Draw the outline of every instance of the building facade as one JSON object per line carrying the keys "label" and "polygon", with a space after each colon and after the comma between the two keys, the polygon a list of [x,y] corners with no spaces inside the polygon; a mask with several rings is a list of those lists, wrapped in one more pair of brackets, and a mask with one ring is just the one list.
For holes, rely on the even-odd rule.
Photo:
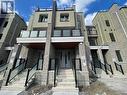
{"label": "building facade", "polygon": [[126,28],[127,22],[126,23],[127,18],[127,14],[126,16],[127,11],[127,7],[121,7],[116,4],[113,4],[111,8],[107,11],[102,11],[97,13],[97,14],[93,20],[93,22],[94,26],[89,26],[87,27],[89,44],[90,45],[92,60],[93,64],[92,65],[94,71],[98,76],[103,77],[107,77],[106,74],[112,76],[116,75],[116,76],[120,77],[122,75],[126,76],[127,70],[127,62],[126,57],[127,51],[126,47],[127,43],[127,36],[126,38],[127,26]]}
{"label": "building facade", "polygon": [[[24,89],[24,85],[27,86],[29,85],[33,77],[34,77],[36,83],[43,85],[51,85],[56,87],[60,86],[66,86],[71,88],[72,86],[72,89],[77,91],[76,87],[81,86],[88,86],[89,84],[89,75],[87,63],[90,61],[86,58],[86,49],[88,44],[84,44],[86,40],[89,40],[83,36],[88,34],[84,32],[86,30],[84,22],[84,17],[83,13],[75,11],[75,5],[71,8],[62,9],[58,9],[57,6],[56,1],[54,0],[53,4],[53,8],[49,9],[39,9],[39,8],[34,12],[30,18],[29,23],[29,24],[26,30],[22,30],[20,35],[17,39],[18,46],[17,44],[12,51],[12,55],[10,57],[9,62],[9,66],[7,70],[4,78],[3,85],[2,89],[11,88],[10,84],[14,80],[16,76],[21,75],[20,72],[23,72],[25,75],[22,77],[20,77],[22,81],[22,86],[21,84],[19,89],[22,90]],[[16,85],[16,88],[13,85],[14,89],[18,89]],[[17,83],[12,83],[15,84]]]}
{"label": "building facade", "polygon": [[15,43],[16,45],[16,39],[19,35],[21,30],[24,28],[26,28],[26,25],[23,19],[19,16],[16,14],[10,13],[8,14],[0,14],[0,63],[1,65],[7,63],[7,60],[12,49],[14,45]]}
{"label": "building facade", "polygon": [[101,78],[109,77],[111,78],[115,76],[120,77],[126,77],[127,72],[126,67],[127,67],[126,63],[127,61],[126,57],[127,51],[126,47],[127,39],[126,33],[127,29],[126,25],[127,15],[126,16],[127,11],[127,7],[119,7],[115,4],[107,11],[102,12],[98,12],[98,13],[93,20],[93,26],[85,26],[84,21],[84,16],[82,12],[75,12],[75,6],[70,8],[60,9],[58,8],[55,0],[53,2],[53,7],[50,9],[41,9],[39,8],[31,15],[27,29],[22,29],[20,35],[17,39],[17,45],[15,45],[11,52],[11,54],[8,59],[9,64],[4,77],[2,86],[2,90],[10,90],[8,89],[14,90],[23,91],[34,82],[35,83],[47,86],[48,85],[54,86],[56,88],[53,88],[54,91],[63,89],[64,91],[68,91],[68,89],[72,91],[78,91],[78,87],[89,86],[90,82],[89,77],[94,76]]}

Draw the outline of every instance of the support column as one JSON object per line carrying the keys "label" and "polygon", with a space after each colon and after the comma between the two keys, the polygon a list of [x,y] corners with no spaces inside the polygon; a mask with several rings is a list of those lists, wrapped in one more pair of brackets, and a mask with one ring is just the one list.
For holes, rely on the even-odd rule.
{"label": "support column", "polygon": [[97,69],[97,76],[102,78],[105,77],[103,78],[107,77],[106,74],[108,74],[107,70],[105,65],[102,64],[105,64],[104,59],[102,52],[102,49],[100,48],[97,50],[99,61],[102,62],[97,64],[100,66],[100,69]]}
{"label": "support column", "polygon": [[43,70],[36,73],[36,76],[35,76],[37,80],[37,83],[43,85],[47,85],[48,83],[48,71],[50,56],[50,52],[51,48],[50,50],[51,46],[51,38],[52,28],[52,24],[50,23],[48,24],[47,35],[46,43],[45,47],[44,56],[43,60],[44,58],[43,63]]}
{"label": "support column", "polygon": [[47,35],[46,44],[45,47],[44,56],[43,60],[44,58],[43,65],[43,71],[41,71],[37,72],[35,78],[36,78],[38,83],[40,84],[41,82],[41,85],[47,85],[48,83],[49,71],[48,73],[49,63],[50,57],[51,43],[51,39],[52,31],[54,30],[56,18],[56,8],[57,10],[56,0],[53,0],[53,5],[52,10],[53,8],[52,13],[52,19],[51,23],[48,24]]}
{"label": "support column", "polygon": [[102,50],[99,48],[98,51],[97,49],[98,55],[100,62],[104,64],[104,60],[102,52]]}
{"label": "support column", "polygon": [[10,52],[12,52],[8,60],[9,64],[8,62],[8,68],[7,68],[5,76],[3,80],[3,85],[2,83],[3,87],[5,84],[6,86],[8,82],[8,78],[10,69],[12,69],[14,65],[14,62],[17,57],[18,59],[20,54],[21,48],[22,47],[19,43],[18,45],[15,45],[13,50]]}
{"label": "support column", "polygon": [[79,80],[77,81],[79,81],[79,85],[84,86],[89,86],[89,75],[87,63],[86,52],[84,43],[80,43],[79,46],[79,57],[80,55],[82,69],[81,74],[78,74],[82,76],[79,76]]}

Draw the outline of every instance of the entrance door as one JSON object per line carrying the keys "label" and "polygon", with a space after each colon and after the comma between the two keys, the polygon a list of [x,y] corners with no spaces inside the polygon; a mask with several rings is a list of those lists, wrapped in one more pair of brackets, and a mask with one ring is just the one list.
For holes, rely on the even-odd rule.
{"label": "entrance door", "polygon": [[60,67],[64,69],[65,68],[69,69],[70,67],[71,69],[71,51],[69,50],[62,50],[61,53],[61,58]]}

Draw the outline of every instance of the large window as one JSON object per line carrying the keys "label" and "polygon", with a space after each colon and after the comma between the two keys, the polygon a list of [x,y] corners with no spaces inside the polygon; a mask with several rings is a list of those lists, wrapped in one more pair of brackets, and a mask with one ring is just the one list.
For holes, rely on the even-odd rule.
{"label": "large window", "polygon": [[76,37],[77,36],[81,36],[81,34],[80,30],[72,30],[72,36]]}
{"label": "large window", "polygon": [[67,13],[64,13],[60,14],[60,21],[63,22],[68,22],[69,20],[69,14]]}
{"label": "large window", "polygon": [[38,23],[39,22],[47,22],[48,20],[48,14],[41,14],[39,17]]}
{"label": "large window", "polygon": [[97,38],[95,37],[90,37],[88,38],[90,46],[97,46],[98,45],[97,40]]}
{"label": "large window", "polygon": [[63,37],[70,37],[71,35],[71,30],[63,30]]}
{"label": "large window", "polygon": [[109,33],[111,41],[114,42],[116,41],[113,33]]}
{"label": "large window", "polygon": [[116,51],[116,55],[119,62],[122,62],[123,61],[122,57],[120,53],[120,50],[116,50],[115,53]]}
{"label": "large window", "polygon": [[61,37],[61,30],[54,30],[53,36],[56,37]]}
{"label": "large window", "polygon": [[8,21],[6,21],[3,26],[5,29],[6,25],[7,27]]}
{"label": "large window", "polygon": [[3,34],[0,34],[0,39],[1,39]]}
{"label": "large window", "polygon": [[39,37],[46,37],[46,30],[42,30],[44,31],[39,31]]}
{"label": "large window", "polygon": [[110,26],[109,20],[105,20],[106,26],[110,27],[108,26]]}
{"label": "large window", "polygon": [[38,33],[38,31],[31,31],[30,37],[37,37]]}

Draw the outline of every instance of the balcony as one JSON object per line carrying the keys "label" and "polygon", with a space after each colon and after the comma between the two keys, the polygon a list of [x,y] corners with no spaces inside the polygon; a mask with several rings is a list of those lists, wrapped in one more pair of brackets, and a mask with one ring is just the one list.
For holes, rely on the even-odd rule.
{"label": "balcony", "polygon": [[109,50],[109,46],[107,45],[99,45],[97,46],[90,46],[90,49],[93,50],[101,49],[105,50]]}
{"label": "balcony", "polygon": [[87,30],[88,32],[88,37],[98,37],[98,34],[96,30]]}
{"label": "balcony", "polygon": [[53,43],[60,42],[83,42],[84,41],[84,37],[81,31],[79,30],[54,30],[53,34],[52,35],[52,41]]}
{"label": "balcony", "polygon": [[46,30],[40,31],[23,31],[25,30],[21,31],[20,37],[18,38],[17,39],[17,43],[45,43],[46,41],[46,36],[47,32],[46,34],[47,31]]}

